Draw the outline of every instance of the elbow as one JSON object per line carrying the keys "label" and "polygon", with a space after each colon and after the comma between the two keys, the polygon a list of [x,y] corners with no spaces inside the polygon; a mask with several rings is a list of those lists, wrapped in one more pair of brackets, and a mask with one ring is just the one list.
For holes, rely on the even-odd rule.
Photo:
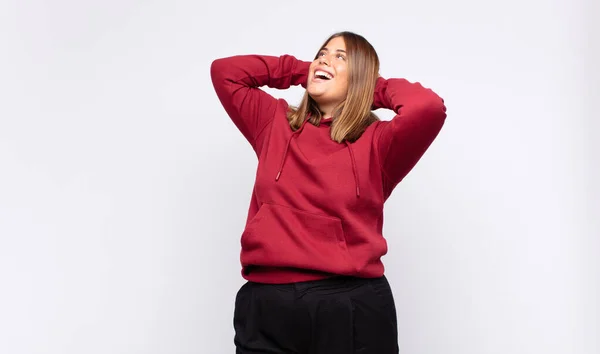
{"label": "elbow", "polygon": [[443,98],[442,98],[433,90],[424,86],[420,83],[410,84],[410,90],[404,94],[402,99],[403,103],[399,108],[398,111],[401,115],[414,117],[419,124],[434,125],[443,124],[446,118],[446,106]]}
{"label": "elbow", "polygon": [[436,96],[437,98],[430,104],[430,108],[429,109],[430,113],[433,117],[433,119],[441,121],[443,123],[445,120],[447,116],[446,109],[447,111],[446,106],[443,100],[443,99],[438,96]]}
{"label": "elbow", "polygon": [[434,126],[438,126],[441,128],[445,121],[447,116],[445,103],[443,99],[432,91],[428,89],[428,94],[424,96],[419,105],[415,107],[418,112],[417,115],[421,117],[421,119]]}
{"label": "elbow", "polygon": [[227,63],[227,62],[226,58],[220,58],[213,60],[210,67],[210,75],[212,80],[214,81],[222,76],[222,75],[225,70]]}
{"label": "elbow", "polygon": [[223,57],[217,58],[213,60],[210,66],[210,74],[213,79],[224,79],[229,78],[237,72],[235,71],[239,71],[240,63],[240,57],[236,56],[231,56],[229,57]]}

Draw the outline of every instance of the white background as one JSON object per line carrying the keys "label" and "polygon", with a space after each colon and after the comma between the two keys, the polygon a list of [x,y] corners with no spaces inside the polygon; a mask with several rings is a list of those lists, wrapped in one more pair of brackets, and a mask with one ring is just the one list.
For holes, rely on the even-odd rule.
{"label": "white background", "polygon": [[[226,116],[212,89],[208,70],[213,59],[234,54],[291,54],[309,61],[331,32],[352,30],[369,38],[381,57],[383,77],[404,77],[432,88],[445,99],[448,109],[447,125],[426,155],[395,192],[386,207],[385,233],[391,250],[384,260],[397,302],[401,352],[413,354],[600,354],[600,183],[597,103],[600,99],[600,63],[599,6],[596,0],[416,1],[208,1],[75,0],[33,1],[1,0],[0,5],[0,354],[134,354],[233,353],[232,311],[235,293],[242,282],[239,272],[239,239],[246,217],[256,162],[250,147]],[[302,94],[301,87],[285,91],[268,91],[297,104]],[[382,118],[389,119],[392,112],[377,111]]]}

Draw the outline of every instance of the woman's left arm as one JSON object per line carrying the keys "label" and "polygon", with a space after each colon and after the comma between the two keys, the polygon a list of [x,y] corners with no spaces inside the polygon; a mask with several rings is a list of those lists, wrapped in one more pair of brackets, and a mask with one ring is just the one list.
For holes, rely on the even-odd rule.
{"label": "woman's left arm", "polygon": [[446,109],[443,99],[430,89],[424,87],[419,83],[412,83],[404,79],[386,79],[378,77],[374,96],[373,109],[384,108],[393,110],[397,115],[390,121],[385,121],[378,132],[375,142],[384,176],[387,181],[386,185],[392,189],[407,175],[421,158],[439,133],[446,119]]}

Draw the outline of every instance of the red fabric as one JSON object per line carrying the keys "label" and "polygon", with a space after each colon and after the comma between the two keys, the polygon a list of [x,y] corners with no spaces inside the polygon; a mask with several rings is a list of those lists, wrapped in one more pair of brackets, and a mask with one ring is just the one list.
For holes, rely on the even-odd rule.
{"label": "red fabric", "polygon": [[385,272],[380,258],[387,253],[387,243],[382,234],[384,204],[397,184],[405,177],[420,159],[438,134],[446,119],[446,110],[443,100],[431,90],[403,79],[377,79],[373,107],[391,109],[397,114],[391,121],[378,121],[370,125],[356,142],[336,143],[329,136],[330,119],[323,119],[318,127],[307,122],[296,132],[292,131],[286,117],[288,102],[276,99],[259,88],[265,86],[277,89],[286,89],[293,85],[306,85],[310,62],[301,61],[290,55],[276,56],[243,55],[214,60],[211,67],[211,76],[216,93],[228,115],[256,152],[259,162],[245,229],[241,236],[241,252],[242,276],[247,280],[266,283],[286,283],[318,279],[333,275],[348,275],[360,277],[379,277]]}

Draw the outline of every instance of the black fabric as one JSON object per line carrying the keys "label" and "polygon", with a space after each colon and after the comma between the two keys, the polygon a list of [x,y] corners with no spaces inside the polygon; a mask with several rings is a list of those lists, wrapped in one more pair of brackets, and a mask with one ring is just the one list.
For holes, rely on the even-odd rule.
{"label": "black fabric", "polygon": [[396,310],[390,286],[386,278],[365,279],[345,277],[337,277],[322,280],[281,285],[263,284],[249,282],[243,285],[236,296],[234,320],[236,354],[395,354],[399,353],[398,344]]}

